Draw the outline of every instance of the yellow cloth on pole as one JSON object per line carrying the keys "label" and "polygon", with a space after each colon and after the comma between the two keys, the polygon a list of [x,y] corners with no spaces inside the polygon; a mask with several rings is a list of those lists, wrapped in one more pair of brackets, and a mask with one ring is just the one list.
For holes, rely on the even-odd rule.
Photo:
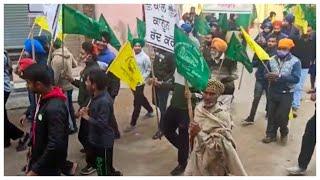
{"label": "yellow cloth on pole", "polygon": [[304,13],[300,5],[297,5],[293,7],[293,13],[295,17],[295,19],[294,23],[297,27],[301,29],[304,34],[308,33],[307,32],[308,23],[305,19],[304,17]]}
{"label": "yellow cloth on pole", "polygon": [[45,30],[50,32],[49,26],[46,16],[39,16],[34,19],[36,20],[34,20],[37,25],[41,27],[41,29]]}
{"label": "yellow cloth on pole", "polygon": [[137,85],[143,83],[144,81],[143,77],[137,64],[133,50],[130,43],[127,41],[121,48],[119,52],[114,61],[113,61],[108,69],[111,72],[121,80],[128,84],[128,85],[131,89],[135,91]]}
{"label": "yellow cloth on pole", "polygon": [[264,49],[255,42],[243,28],[244,27],[240,27],[242,34],[249,47],[255,52],[258,57],[261,61],[266,61],[270,59],[270,57],[264,50]]}

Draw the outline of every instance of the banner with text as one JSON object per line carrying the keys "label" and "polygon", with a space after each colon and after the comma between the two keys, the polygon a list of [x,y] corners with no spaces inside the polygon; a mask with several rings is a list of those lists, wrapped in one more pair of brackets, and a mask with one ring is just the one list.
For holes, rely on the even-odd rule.
{"label": "banner with text", "polygon": [[145,39],[148,44],[150,44],[155,47],[168,51],[173,52],[174,48],[174,30],[175,24],[177,24],[179,20],[179,11],[176,5],[170,4],[145,4],[144,6],[146,26],[146,34]]}

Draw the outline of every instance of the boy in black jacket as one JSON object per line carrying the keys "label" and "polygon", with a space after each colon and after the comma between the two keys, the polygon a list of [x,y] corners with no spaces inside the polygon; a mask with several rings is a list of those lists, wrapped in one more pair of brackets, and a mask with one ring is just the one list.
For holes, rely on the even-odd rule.
{"label": "boy in black jacket", "polygon": [[122,174],[113,168],[113,152],[114,136],[114,132],[112,128],[109,124],[113,115],[113,101],[110,95],[106,90],[107,84],[107,76],[105,72],[100,70],[98,71],[92,71],[89,75],[86,80],[86,87],[88,91],[92,96],[92,98],[87,106],[82,108],[79,113],[82,118],[88,122],[89,126],[87,157],[86,160],[88,164],[94,164],[95,167],[99,176],[118,176]]}
{"label": "boy in black jacket", "polygon": [[27,169],[27,175],[60,175],[62,169],[66,162],[68,147],[68,128],[69,124],[68,119],[68,110],[65,103],[66,97],[59,87],[52,87],[52,82],[48,68],[46,65],[37,64],[33,64],[25,70],[23,77],[27,82],[27,86],[29,90],[40,95],[40,97],[36,107],[35,117],[32,126],[31,154]]}

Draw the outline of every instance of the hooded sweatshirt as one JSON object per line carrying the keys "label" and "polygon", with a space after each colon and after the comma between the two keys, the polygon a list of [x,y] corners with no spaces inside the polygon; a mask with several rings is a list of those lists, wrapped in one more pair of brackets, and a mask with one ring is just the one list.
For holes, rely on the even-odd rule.
{"label": "hooded sweatshirt", "polygon": [[65,103],[66,97],[63,93],[61,88],[57,87],[53,87],[52,90],[42,97],[37,107],[38,111],[33,122],[32,127],[32,147],[30,163],[30,169],[39,175],[52,175],[59,174],[60,170],[63,166],[66,160],[68,147],[68,132],[69,128],[68,115],[68,111],[67,107]]}
{"label": "hooded sweatshirt", "polygon": [[144,79],[145,81],[146,79],[150,74],[151,72],[151,62],[149,57],[142,49],[140,53],[135,55],[137,63],[138,66],[141,72]]}
{"label": "hooded sweatshirt", "polygon": [[[64,53],[62,53],[62,48],[58,48],[60,49],[56,49],[53,53],[53,57],[51,62],[51,66],[54,72],[54,84],[62,88],[64,92],[65,91],[72,90],[73,88],[72,84],[67,80],[63,78],[64,76],[64,74],[69,76],[72,77],[72,67],[76,67],[77,65],[77,63],[73,56],[67,48],[64,48]],[[63,58],[64,56],[64,60]]]}

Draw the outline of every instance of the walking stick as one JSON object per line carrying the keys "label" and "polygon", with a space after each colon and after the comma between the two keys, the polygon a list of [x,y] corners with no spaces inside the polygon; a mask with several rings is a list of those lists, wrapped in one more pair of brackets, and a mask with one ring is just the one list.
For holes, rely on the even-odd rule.
{"label": "walking stick", "polygon": [[[188,96],[187,101],[188,109],[188,113],[190,121],[191,124],[193,121],[193,113],[192,106],[191,97]],[[192,151],[194,143],[194,137],[189,137],[189,141],[190,147],[189,154]],[[185,92],[189,94],[190,92],[191,94],[187,80],[185,78]]]}
{"label": "walking stick", "polygon": [[[156,113],[158,128],[159,131],[160,129],[160,122],[158,110],[157,96],[156,95],[154,83],[152,83],[152,94],[155,104]],[[151,68],[152,78],[155,79],[153,64],[153,61],[151,64]]]}

